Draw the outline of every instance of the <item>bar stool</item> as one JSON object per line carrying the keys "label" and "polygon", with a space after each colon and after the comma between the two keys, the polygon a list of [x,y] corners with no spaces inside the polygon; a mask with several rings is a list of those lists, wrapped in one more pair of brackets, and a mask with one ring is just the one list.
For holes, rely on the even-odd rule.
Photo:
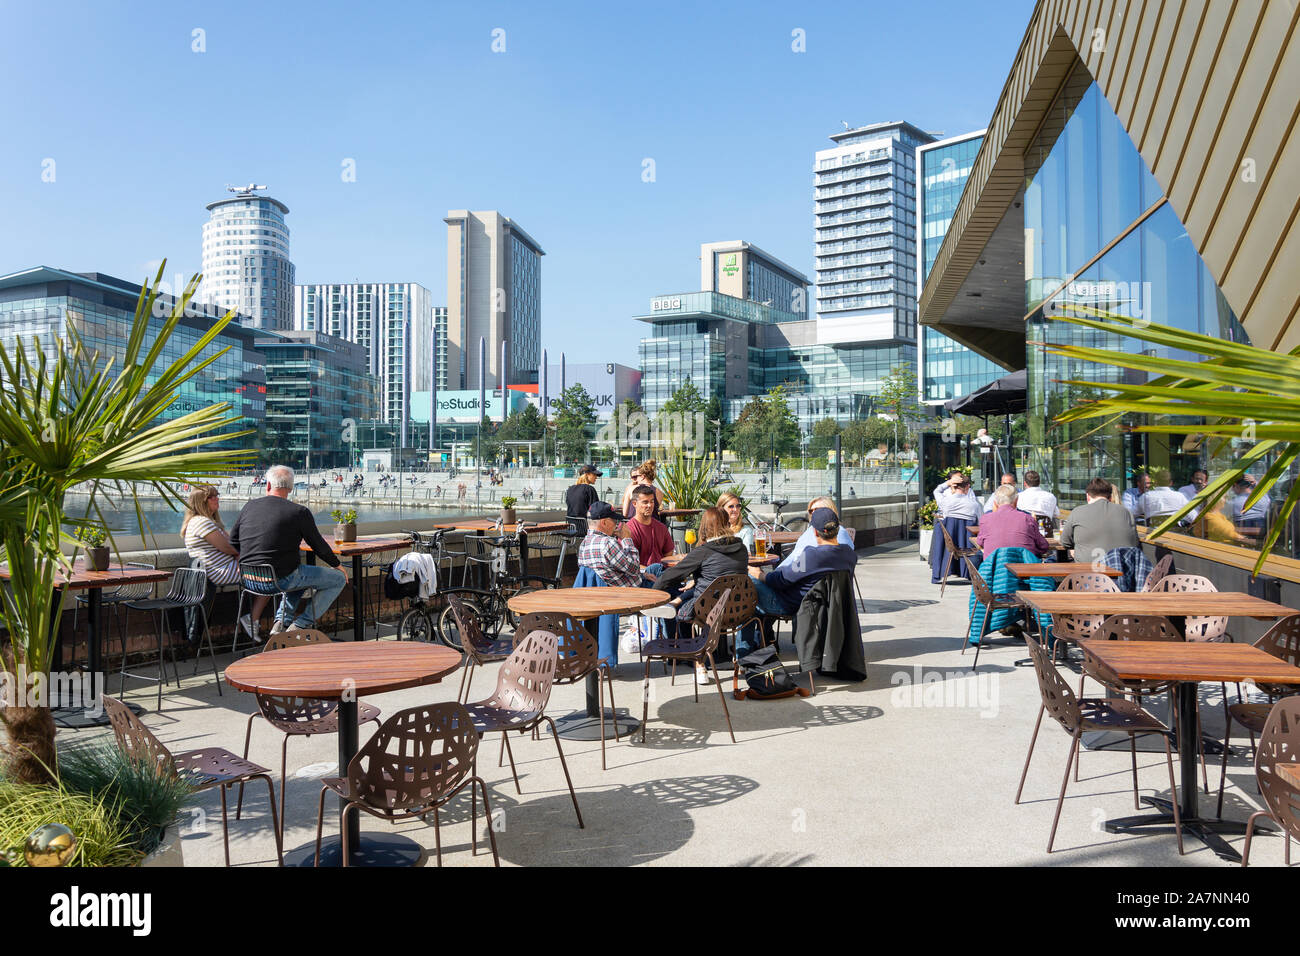
{"label": "bar stool", "polygon": [[[204,631],[213,671],[213,677],[220,697],[223,693],[220,678],[215,661],[215,654],[207,621],[206,611],[203,606],[207,580],[205,572],[191,568],[176,568],[173,573],[170,589],[167,597],[127,602],[125,606],[130,609],[148,611],[157,614],[158,678],[129,673],[126,669],[126,655],[124,650],[120,667],[120,691],[124,688],[125,678],[129,676],[135,679],[156,680],[158,684],[158,710],[161,710],[163,685],[166,681],[163,655],[165,640],[167,611],[192,608],[202,616]],[[174,650],[171,654],[174,678],[179,689],[180,681]],[[201,644],[195,653],[201,653]]]}
{"label": "bar stool", "polygon": [[[237,604],[236,621],[230,653],[235,654],[239,639],[239,619],[244,615],[242,611],[245,595],[250,595],[254,598],[260,596],[278,596],[282,601],[287,600],[287,593],[280,589],[277,583],[278,579],[272,566],[239,563],[240,591]],[[307,601],[314,597],[315,588],[305,588],[302,597],[292,613],[295,619]]]}

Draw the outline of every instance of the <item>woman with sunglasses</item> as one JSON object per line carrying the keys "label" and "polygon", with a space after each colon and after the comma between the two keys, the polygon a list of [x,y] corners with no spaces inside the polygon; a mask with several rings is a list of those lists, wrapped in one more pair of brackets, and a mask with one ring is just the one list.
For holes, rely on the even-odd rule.
{"label": "woman with sunglasses", "polygon": [[[235,584],[240,581],[237,551],[232,544],[219,514],[219,493],[214,486],[196,486],[189,494],[180,533],[190,556],[199,560],[208,579],[209,587]],[[270,596],[258,596],[253,599],[251,615],[245,614],[239,622],[254,641],[260,640],[256,623],[269,600]],[[196,642],[197,636],[191,623],[190,640]]]}
{"label": "woman with sunglasses", "polygon": [[[816,533],[810,523],[796,541],[789,554],[778,564],[777,568],[786,569],[791,567],[798,556],[809,547],[814,546],[817,540]],[[838,515],[838,511],[832,498],[823,496],[816,498],[809,502],[805,517],[811,520],[812,513],[819,508],[828,508]],[[854,545],[854,538],[842,524],[838,528],[837,543],[842,544]]]}
{"label": "woman with sunglasses", "polygon": [[655,502],[652,514],[653,519],[661,521],[660,512],[663,502],[663,492],[654,485],[656,475],[657,463],[653,458],[643,462],[632,471],[630,482],[623,495],[621,510],[627,520],[633,518],[636,513],[634,495],[637,488],[643,486],[648,486],[654,489],[655,495]]}

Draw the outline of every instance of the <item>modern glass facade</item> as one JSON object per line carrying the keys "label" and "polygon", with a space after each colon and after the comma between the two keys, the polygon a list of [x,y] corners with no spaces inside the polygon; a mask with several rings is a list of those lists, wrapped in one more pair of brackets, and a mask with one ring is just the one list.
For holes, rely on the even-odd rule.
{"label": "modern glass facade", "polygon": [[313,469],[346,467],[366,436],[358,430],[352,443],[345,442],[344,420],[352,419],[355,424],[376,419],[381,402],[377,380],[368,371],[364,349],[340,338],[313,331],[292,331],[279,338],[256,340],[266,359],[266,387],[265,448],[295,466],[305,465]]}
{"label": "modern glass facade", "polygon": [[[983,140],[982,132],[920,146],[917,150],[920,272],[922,287],[937,256]],[[920,328],[918,336],[919,358],[918,384],[923,402],[937,404],[969,394],[1007,373],[1001,367],[931,328]]]}
{"label": "modern glass facade", "polygon": [[[85,346],[121,366],[141,287],[114,277],[93,273],[82,275],[42,267],[0,278],[0,348],[11,351],[20,337],[28,345],[33,335],[43,342],[66,337],[65,320],[70,320]],[[264,358],[254,346],[253,332],[232,321],[200,358],[226,352],[180,387],[176,401],[165,410],[164,419],[173,418],[226,401],[243,420],[230,430],[261,427],[265,409]],[[160,354],[157,367],[164,368],[190,350],[223,313],[209,307],[190,306],[195,314],[183,317]],[[252,447],[252,438],[246,436],[228,443],[230,447]],[[150,318],[150,327],[155,336],[166,318]],[[166,316],[171,313],[171,296],[161,296]]]}
{"label": "modern glass facade", "polygon": [[511,383],[520,382],[536,383],[541,354],[540,311],[540,282],[541,256],[513,230],[509,240],[510,265],[509,272],[510,285],[508,298],[510,314],[509,330],[510,342],[509,346]]}
{"label": "modern glass facade", "polygon": [[[1244,343],[1248,339],[1171,205],[1167,201],[1112,109],[1081,63],[1076,65],[1026,156],[1027,184],[1024,203],[1030,441],[1062,504],[1081,503],[1086,482],[1097,474],[1127,490],[1139,469],[1170,469],[1174,488],[1187,484],[1194,469],[1204,466],[1213,475],[1250,443],[1229,441],[1211,458],[1211,444],[1195,436],[1196,419],[1186,419],[1187,433],[1168,435],[1135,433],[1119,428],[1097,429],[1098,421],[1052,426],[1052,418],[1089,397],[1087,390],[1065,383],[1069,380],[1142,383],[1146,373],[1069,360],[1043,352],[1043,344],[1074,344],[1115,351],[1150,349],[1149,354],[1171,355],[1137,340],[1046,319],[1044,313],[1072,303]],[[1135,416],[1125,424],[1145,424]]]}
{"label": "modern glass facade", "polygon": [[203,282],[198,299],[241,314],[241,321],[256,328],[286,330],[293,327],[293,296],[295,269],[289,258],[289,231],[284,219],[289,210],[282,202],[247,191],[239,191],[234,198],[208,203],[210,218],[203,226],[202,251]]}
{"label": "modern glass facade", "polygon": [[381,397],[380,419],[399,422],[410,418],[409,395],[412,389],[428,389],[435,351],[440,362],[441,387],[446,388],[446,308],[442,307],[442,340],[438,340],[432,295],[428,289],[416,283],[303,284],[294,288],[295,330],[324,332],[361,346],[365,351],[367,369],[378,379]]}

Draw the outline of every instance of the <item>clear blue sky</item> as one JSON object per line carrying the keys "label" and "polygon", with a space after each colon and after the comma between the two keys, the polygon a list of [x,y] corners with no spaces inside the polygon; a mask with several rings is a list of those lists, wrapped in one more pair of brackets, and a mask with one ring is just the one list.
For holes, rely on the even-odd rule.
{"label": "clear blue sky", "polygon": [[[0,117],[0,275],[40,264],[139,280],[166,256],[169,275],[199,271],[204,203],[223,197],[226,183],[264,182],[290,209],[291,248],[299,282],[416,281],[445,299],[446,213],[450,208],[497,209],[515,220],[543,246],[543,346],[574,361],[620,361],[634,366],[644,325],[631,321],[656,293],[698,290],[700,242],[745,238],[813,276],[813,155],[841,125],[901,119],[952,135],[986,126],[1034,7],[1033,1],[899,3],[491,3],[11,2],[0,37]],[[642,182],[642,159],[655,159],[656,182]],[[791,52],[794,29],[806,31],[806,53]],[[340,178],[344,159],[356,160],[356,182]],[[192,52],[194,29],[205,30],[206,53]],[[505,30],[505,53],[491,52],[495,28]],[[41,181],[45,159],[54,159],[55,182]]]}

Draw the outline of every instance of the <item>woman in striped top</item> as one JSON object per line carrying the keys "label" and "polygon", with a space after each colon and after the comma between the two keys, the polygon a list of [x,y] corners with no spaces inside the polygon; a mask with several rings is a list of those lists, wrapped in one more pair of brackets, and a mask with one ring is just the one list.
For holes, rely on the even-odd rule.
{"label": "woman in striped top", "polygon": [[[188,554],[200,561],[210,583],[218,586],[239,583],[238,553],[230,541],[219,514],[219,493],[214,486],[196,486],[188,496],[181,532]],[[240,619],[240,624],[255,641],[259,640],[257,622],[270,598],[260,595],[254,598],[251,615],[247,614]]]}

